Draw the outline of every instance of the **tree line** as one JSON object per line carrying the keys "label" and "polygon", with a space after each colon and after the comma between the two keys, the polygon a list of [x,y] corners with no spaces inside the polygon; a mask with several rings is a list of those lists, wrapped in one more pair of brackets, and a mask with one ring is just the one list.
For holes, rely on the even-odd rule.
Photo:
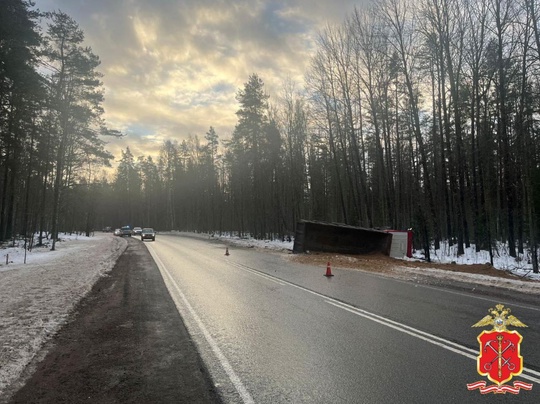
{"label": "tree line", "polygon": [[[54,51],[54,33],[64,32],[60,28],[40,35],[48,38],[47,46],[39,45],[40,36],[28,7],[24,7],[29,28],[9,31],[20,44],[17,48],[1,45],[1,60],[19,61],[28,71],[14,76],[2,65],[2,87],[0,184],[3,189],[0,214],[3,239],[35,229],[52,229],[56,222],[62,229],[127,224],[206,232],[232,231],[260,238],[292,235],[299,219],[337,222],[371,228],[414,229],[416,243],[423,248],[429,261],[429,248],[445,240],[457,245],[459,254],[472,244],[495,255],[496,241],[506,241],[509,254],[515,257],[529,248],[532,265],[537,272],[540,204],[540,145],[538,141],[540,42],[538,0],[382,0],[370,8],[354,9],[342,24],[326,27],[318,36],[316,51],[305,74],[305,86],[300,88],[289,82],[270,100],[261,77],[254,73],[237,93],[237,123],[231,135],[222,140],[211,125],[202,138],[194,134],[184,141],[165,140],[157,156],[133,156],[129,148],[123,151],[113,179],[97,177],[97,167],[111,159],[98,135],[112,134],[100,120],[100,82],[95,69],[99,60],[77,42],[78,58],[62,62],[71,52]],[[59,24],[59,15],[52,13],[50,28]]]}
{"label": "tree line", "polygon": [[[113,156],[105,150],[103,136],[114,136],[119,134],[106,128],[102,118],[103,93],[100,73],[96,70],[100,62],[90,47],[84,45],[84,34],[72,18],[61,12],[42,13],[33,9],[32,2],[19,0],[2,0],[0,12],[0,241],[8,240],[17,235],[40,232],[39,244],[43,242],[43,237],[52,235],[52,248],[54,249],[59,229],[78,228],[89,233],[93,224],[94,193],[92,189],[96,186],[96,176],[102,166],[107,165]],[[42,30],[41,21],[47,27]]]}

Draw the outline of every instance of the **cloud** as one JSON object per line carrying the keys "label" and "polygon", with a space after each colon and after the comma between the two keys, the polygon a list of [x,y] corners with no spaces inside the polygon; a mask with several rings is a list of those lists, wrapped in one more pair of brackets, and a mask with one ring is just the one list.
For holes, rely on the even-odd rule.
{"label": "cloud", "polygon": [[358,2],[347,0],[314,2],[310,0],[269,1],[253,0],[114,0],[85,0],[74,2],[70,0],[36,0],[37,7],[44,11],[60,9],[75,19],[83,30],[88,44],[101,59],[100,71],[104,72],[105,102],[105,118],[109,127],[126,131],[127,137],[109,144],[110,151],[119,155],[118,148],[130,144],[133,152],[154,153],[166,138],[181,140],[197,133],[201,137],[213,125],[220,136],[228,136],[234,128],[238,106],[235,95],[252,73],[256,73],[263,79],[270,94],[278,94],[286,78],[301,82],[314,49],[314,39],[318,31],[328,22],[341,22]]}

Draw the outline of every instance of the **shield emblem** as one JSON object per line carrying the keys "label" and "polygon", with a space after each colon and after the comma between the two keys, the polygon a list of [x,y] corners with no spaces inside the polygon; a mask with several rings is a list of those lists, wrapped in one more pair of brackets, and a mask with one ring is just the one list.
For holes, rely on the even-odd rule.
{"label": "shield emblem", "polygon": [[523,358],[520,354],[520,344],[522,340],[522,336],[516,331],[483,331],[477,338],[480,344],[480,354],[477,360],[477,370],[480,375],[487,376],[489,380],[500,385],[508,381],[514,376],[519,375],[523,369]]}

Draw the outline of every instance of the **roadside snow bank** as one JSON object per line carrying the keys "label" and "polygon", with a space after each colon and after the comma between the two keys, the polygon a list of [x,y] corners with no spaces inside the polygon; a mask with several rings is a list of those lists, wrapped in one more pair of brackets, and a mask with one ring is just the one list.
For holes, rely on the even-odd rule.
{"label": "roadside snow bank", "polygon": [[[17,247],[1,249],[0,285],[0,396],[9,384],[16,380],[27,365],[38,352],[45,342],[50,339],[66,320],[72,310],[84,295],[88,293],[99,278],[112,269],[117,259],[126,248],[128,242],[122,238],[100,233],[92,237],[60,235],[62,241],[56,243],[56,251],[51,251],[48,247],[36,248],[27,254],[27,264],[23,263],[24,249]],[[9,254],[9,265],[5,265],[6,254]]]}
{"label": "roadside snow bank", "polygon": [[[518,253],[516,257],[509,256],[508,245],[502,243],[497,243],[497,247],[493,251],[493,267],[502,270],[515,274],[517,276],[534,280],[540,280],[540,274],[536,274],[532,272],[532,259],[530,251],[525,249],[523,254]],[[490,255],[488,251],[484,250],[476,252],[475,245],[464,248],[464,254],[458,254],[458,249],[456,244],[451,245],[446,241],[440,243],[440,249],[431,248],[430,253],[431,261],[435,263],[455,263],[459,265],[469,265],[490,263]],[[420,260],[424,260],[424,253],[420,250],[413,251],[413,259],[403,258],[409,261]]]}

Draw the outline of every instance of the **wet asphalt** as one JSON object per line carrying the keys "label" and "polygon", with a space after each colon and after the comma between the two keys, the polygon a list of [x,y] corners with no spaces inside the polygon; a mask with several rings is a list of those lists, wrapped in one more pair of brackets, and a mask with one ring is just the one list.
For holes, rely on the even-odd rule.
{"label": "wet asphalt", "polygon": [[[325,268],[292,263],[286,255],[230,246],[228,256],[224,254],[226,246],[221,243],[185,235],[162,235],[157,242],[147,245],[158,262],[169,289],[225,402],[286,403],[448,403],[503,402],[538,403],[540,392],[536,388],[516,396],[486,396],[467,390],[467,384],[483,379],[476,370],[477,336],[483,330],[470,327],[486,315],[488,308],[501,301],[499,293],[493,289],[489,294],[479,293],[477,285],[459,291],[454,288],[418,283],[418,279],[403,281],[353,270],[334,268],[334,278],[323,277]],[[513,300],[503,300],[529,328],[522,331],[524,338],[522,353],[527,367],[539,370],[540,352],[536,343],[540,337],[540,318],[534,297],[527,305]],[[442,338],[441,346],[430,342],[436,338]],[[453,351],[452,342],[460,345]]]}

